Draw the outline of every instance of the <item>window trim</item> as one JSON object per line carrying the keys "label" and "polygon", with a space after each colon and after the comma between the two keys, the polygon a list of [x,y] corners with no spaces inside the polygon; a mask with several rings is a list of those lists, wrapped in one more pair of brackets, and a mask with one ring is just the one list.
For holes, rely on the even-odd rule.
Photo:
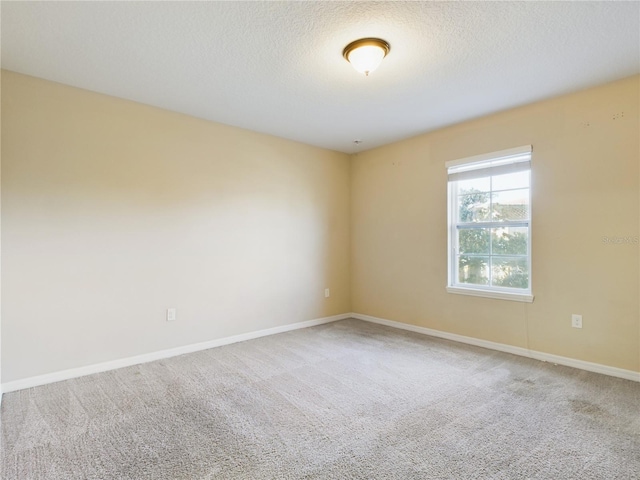
{"label": "window trim", "polygon": [[477,288],[468,288],[456,286],[447,286],[445,290],[449,293],[496,299],[529,303],[532,303],[534,299],[534,295],[530,293],[523,294],[523,293],[495,291],[493,290],[488,290]]}
{"label": "window trim", "polygon": [[[508,165],[508,157],[519,158],[528,154],[529,172],[531,163],[532,146],[528,145],[519,147],[468,157],[446,162],[445,166],[447,170],[448,240],[448,248],[447,265],[448,275],[446,291],[450,293],[505,300],[531,303],[535,299],[532,290],[531,233],[532,229],[531,175],[529,185],[529,217],[528,224],[529,236],[527,244],[527,255],[529,270],[529,288],[525,290],[491,286],[476,285],[455,283],[456,255],[455,246],[457,226],[455,222],[456,210],[456,196],[454,190],[456,182],[463,179],[450,181],[450,168],[476,164],[476,169],[489,171],[493,168],[502,172],[516,165]],[[495,167],[490,166],[495,162],[501,166]],[[483,165],[490,161],[489,165]],[[489,226],[494,222],[488,222]]]}

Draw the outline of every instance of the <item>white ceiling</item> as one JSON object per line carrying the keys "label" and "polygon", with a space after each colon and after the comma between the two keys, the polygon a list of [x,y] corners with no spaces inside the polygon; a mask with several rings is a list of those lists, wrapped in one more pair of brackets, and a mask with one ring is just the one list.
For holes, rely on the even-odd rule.
{"label": "white ceiling", "polygon": [[[475,117],[640,73],[640,3],[634,2],[14,2],[1,1],[2,68],[199,117],[349,153],[361,151]],[[390,42],[392,52],[368,79],[355,71],[341,56],[342,48],[351,41],[364,36],[378,36]]]}

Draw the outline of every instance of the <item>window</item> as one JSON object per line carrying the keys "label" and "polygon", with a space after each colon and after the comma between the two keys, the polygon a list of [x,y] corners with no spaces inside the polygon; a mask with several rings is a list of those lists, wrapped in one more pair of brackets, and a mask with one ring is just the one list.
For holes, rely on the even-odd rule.
{"label": "window", "polygon": [[530,191],[531,145],[503,151],[447,162],[448,179],[449,239],[449,280],[447,290],[451,293],[457,293],[519,301],[532,302],[531,290]]}

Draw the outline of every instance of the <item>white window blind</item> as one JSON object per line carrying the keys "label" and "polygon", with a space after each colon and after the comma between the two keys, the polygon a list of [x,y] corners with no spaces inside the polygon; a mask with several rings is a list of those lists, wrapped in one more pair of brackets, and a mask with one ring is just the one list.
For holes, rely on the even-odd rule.
{"label": "white window blind", "polygon": [[446,163],[449,181],[455,181],[492,176],[528,170],[530,170],[532,146],[528,145],[498,152],[461,159]]}

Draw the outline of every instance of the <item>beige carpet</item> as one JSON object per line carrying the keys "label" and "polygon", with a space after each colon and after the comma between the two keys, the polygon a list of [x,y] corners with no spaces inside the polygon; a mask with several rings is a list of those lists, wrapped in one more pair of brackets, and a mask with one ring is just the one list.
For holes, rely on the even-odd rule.
{"label": "beige carpet", "polygon": [[2,404],[2,479],[483,479],[640,479],[640,384],[423,336],[354,320],[347,320],[8,394]]}

